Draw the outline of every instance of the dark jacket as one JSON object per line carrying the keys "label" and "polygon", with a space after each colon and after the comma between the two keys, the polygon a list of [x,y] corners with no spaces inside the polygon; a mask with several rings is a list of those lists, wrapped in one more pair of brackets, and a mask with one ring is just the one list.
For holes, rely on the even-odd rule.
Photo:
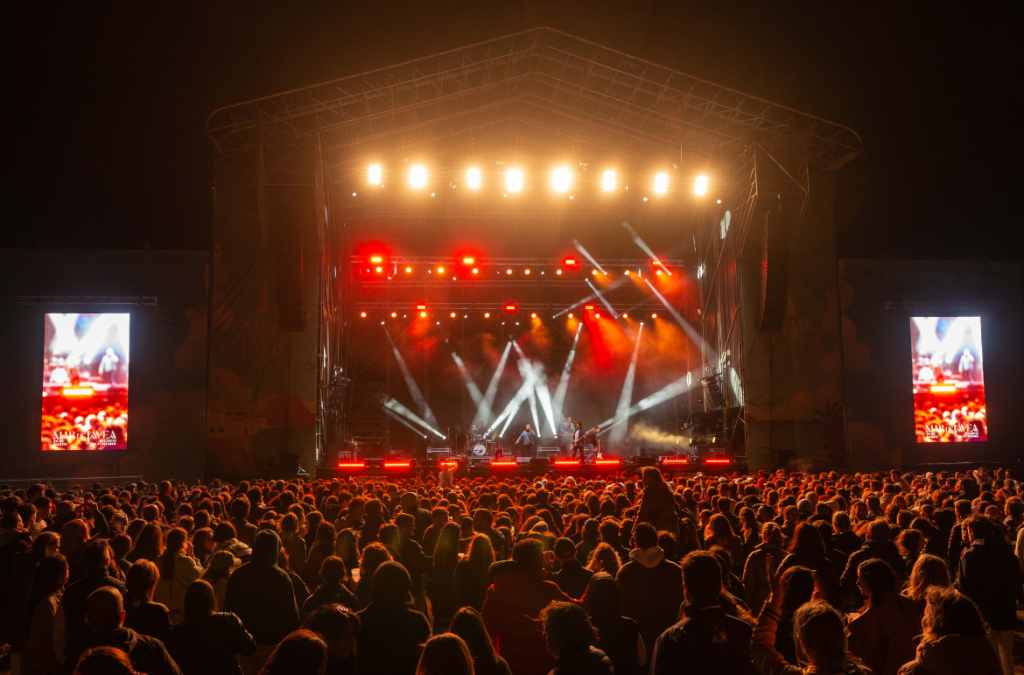
{"label": "dark jacket", "polygon": [[921,642],[917,647],[915,660],[907,663],[900,668],[897,675],[960,675],[967,673],[974,675],[1002,675],[1002,669],[999,659],[986,637],[979,635],[972,636],[950,635],[932,642]]}
{"label": "dark jacket", "polygon": [[275,645],[299,626],[298,612],[291,578],[286,571],[277,566],[277,558],[280,547],[280,540],[274,531],[264,530],[256,534],[251,561],[238,568],[228,579],[225,598],[225,610],[238,616],[259,645]]}
{"label": "dark jacket", "polygon": [[657,480],[643,490],[639,504],[639,511],[635,522],[638,524],[644,522],[650,523],[658,530],[666,530],[679,537],[679,526],[677,508],[674,495],[668,485],[662,480]]}
{"label": "dark jacket", "polygon": [[66,588],[61,602],[64,612],[67,635],[68,652],[89,636],[91,631],[85,621],[86,607],[86,602],[90,594],[99,588],[109,586],[115,588],[123,594],[125,590],[123,582],[107,575],[106,569],[89,570],[81,579]]}
{"label": "dark jacket", "polygon": [[554,668],[550,671],[549,675],[613,675],[612,663],[606,654],[600,650],[590,646],[588,651],[578,655],[561,655]]}
{"label": "dark jacket", "polygon": [[321,606],[332,604],[339,604],[353,611],[358,611],[361,605],[354,593],[342,584],[323,584],[316,589],[303,604],[300,613],[300,619],[303,620]]}
{"label": "dark jacket", "polygon": [[172,625],[169,612],[166,606],[161,604],[144,600],[137,606],[132,605],[131,593],[126,593],[124,608],[125,612],[124,626],[133,630],[140,634],[155,638],[164,642],[170,637]]}
{"label": "dark jacket", "polygon": [[123,627],[93,635],[79,644],[77,648],[69,650],[69,656],[58,671],[58,675],[72,675],[82,653],[91,648],[102,646],[109,646],[119,649],[127,654],[135,670],[150,675],[182,675],[182,672],[159,640],[139,634],[131,629]]}
{"label": "dark jacket", "polygon": [[910,598],[894,593],[881,602],[870,606],[867,610],[848,623],[848,650],[863,661],[877,675],[895,675],[901,666],[914,658],[914,640],[921,632],[921,612],[917,604]]}
{"label": "dark jacket", "polygon": [[401,563],[410,574],[412,586],[411,592],[416,595],[423,591],[423,575],[431,569],[431,558],[425,555],[420,544],[410,537],[401,536],[399,546],[399,554],[401,558]]}
{"label": "dark jacket", "polygon": [[645,672],[646,667],[638,665],[638,647],[639,629],[635,620],[622,616],[622,604],[617,585],[613,577],[603,572],[593,576],[586,591],[592,623],[599,633],[597,647],[606,654],[611,661],[615,675],[640,675]]}
{"label": "dark jacket", "polygon": [[492,582],[491,576],[488,569],[480,569],[472,562],[467,557],[459,561],[456,565],[454,576],[454,589],[456,609],[468,606],[480,611],[482,607],[488,589]]}
{"label": "dark jacket", "polygon": [[861,548],[850,555],[840,581],[842,589],[847,592],[856,591],[857,571],[860,564],[871,559],[878,558],[888,563],[899,579],[906,579],[906,571],[905,562],[895,544],[891,541],[883,541],[867,540]]}
{"label": "dark jacket", "polygon": [[666,630],[656,641],[651,662],[650,675],[667,675],[684,672],[700,673],[704,675],[743,675],[755,673],[751,660],[750,647],[752,627],[740,619],[730,616],[719,606],[705,608],[687,607],[685,619]]}
{"label": "dark jacket", "polygon": [[548,655],[545,640],[535,623],[542,609],[553,601],[572,601],[555,583],[545,580],[545,572],[541,569],[523,569],[513,561],[502,561],[491,566],[491,573],[494,583],[487,592],[482,612],[486,627],[500,654],[507,661],[514,675],[545,675],[554,665],[554,659]]}
{"label": "dark jacket", "polygon": [[680,566],[665,559],[660,546],[642,550],[636,549],[630,553],[630,561],[621,567],[616,578],[623,605],[622,614],[635,620],[646,645],[653,646],[660,634],[676,622],[680,606],[684,598]]}
{"label": "dark jacket", "polygon": [[166,645],[169,652],[179,666],[184,675],[240,675],[241,671],[234,655],[251,656],[256,652],[257,646],[255,641],[235,615],[227,612],[211,614],[196,622],[186,622],[175,627]]}
{"label": "dark jacket", "polygon": [[958,582],[959,589],[977,604],[983,616],[993,630],[1007,630],[1014,628],[1016,617],[1015,602],[1022,596],[1022,573],[1017,558],[1010,549],[1000,544],[976,540],[960,556]]}
{"label": "dark jacket", "polygon": [[430,636],[431,628],[426,616],[409,606],[411,580],[408,573],[401,564],[391,561],[379,565],[373,576],[371,591],[371,603],[357,614],[362,622],[356,655],[358,675],[414,675],[423,645]]}
{"label": "dark jacket", "polygon": [[562,563],[559,571],[550,575],[549,579],[559,586],[562,591],[574,599],[579,600],[587,589],[588,584],[594,573],[584,567],[576,560],[569,560]]}

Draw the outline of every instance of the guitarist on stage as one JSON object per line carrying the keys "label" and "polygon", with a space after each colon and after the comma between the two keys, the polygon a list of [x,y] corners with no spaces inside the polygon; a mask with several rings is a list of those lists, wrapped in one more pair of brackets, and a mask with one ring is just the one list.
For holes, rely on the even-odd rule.
{"label": "guitarist on stage", "polygon": [[582,428],[582,424],[578,422],[573,432],[571,446],[572,453],[571,457],[575,460],[577,453],[582,451],[585,434]]}

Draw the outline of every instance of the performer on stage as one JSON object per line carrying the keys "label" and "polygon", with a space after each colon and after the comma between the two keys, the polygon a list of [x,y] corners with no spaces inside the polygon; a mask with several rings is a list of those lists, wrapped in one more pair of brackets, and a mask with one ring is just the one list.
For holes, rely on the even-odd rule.
{"label": "performer on stage", "polygon": [[522,444],[523,448],[523,452],[522,456],[535,457],[534,451],[538,434],[531,430],[531,425],[527,424],[524,430],[514,444],[518,445]]}
{"label": "performer on stage", "polygon": [[559,436],[559,444],[562,455],[566,454],[571,444],[571,440],[574,429],[571,416],[569,417],[560,425]]}
{"label": "performer on stage", "polygon": [[571,445],[572,449],[572,458],[576,459],[577,453],[582,454],[583,442],[585,433],[582,429],[582,424],[578,422],[575,426],[575,431],[573,432]]}
{"label": "performer on stage", "polygon": [[584,459],[584,463],[591,463],[600,456],[600,442],[598,436],[600,428],[596,426],[586,434],[582,443],[583,447],[588,451]]}

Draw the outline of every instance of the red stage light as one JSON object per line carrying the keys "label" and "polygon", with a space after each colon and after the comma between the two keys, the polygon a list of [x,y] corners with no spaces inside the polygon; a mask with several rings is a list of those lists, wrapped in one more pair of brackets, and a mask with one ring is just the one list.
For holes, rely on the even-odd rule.
{"label": "red stage light", "polygon": [[412,465],[411,461],[401,461],[394,460],[390,461],[385,461],[382,466],[386,469],[409,469]]}
{"label": "red stage light", "polygon": [[575,268],[579,266],[579,261],[574,258],[567,258],[563,261],[565,266],[571,268]]}
{"label": "red stage light", "polygon": [[478,274],[478,268],[473,268],[472,270],[472,274]]}
{"label": "red stage light", "polygon": [[594,309],[594,305],[592,304],[586,304],[584,307],[584,309],[589,311]]}
{"label": "red stage light", "polygon": [[463,259],[463,263],[467,265],[471,265],[475,263],[475,258],[471,257],[464,257]]}
{"label": "red stage light", "polygon": [[684,465],[689,464],[689,460],[687,458],[679,457],[665,457],[660,459],[663,465]]}
{"label": "red stage light", "polygon": [[930,393],[954,393],[958,390],[955,384],[936,384],[930,386]]}
{"label": "red stage light", "polygon": [[439,464],[440,467],[445,468],[458,468],[458,461],[454,460],[442,460]]}
{"label": "red stage light", "polygon": [[517,306],[514,304],[506,304],[504,309],[508,312],[514,312],[517,310]]}
{"label": "red stage light", "polygon": [[427,308],[428,307],[424,304],[418,304],[416,307],[417,310],[426,310]]}
{"label": "red stage light", "polygon": [[348,462],[339,462],[337,467],[341,469],[360,469],[360,470],[365,468],[365,462],[357,461],[350,461]]}
{"label": "red stage light", "polygon": [[370,257],[370,260],[372,264],[381,264],[383,261],[383,256],[379,255],[374,255]]}
{"label": "red stage light", "polygon": [[599,459],[595,461],[595,466],[617,466],[620,464],[620,460],[616,459]]}
{"label": "red stage light", "polygon": [[708,458],[704,460],[706,464],[720,464],[722,465],[731,463],[731,460],[727,458]]}
{"label": "red stage light", "polygon": [[367,314],[366,312],[361,312],[360,316],[363,318],[366,318]]}
{"label": "red stage light", "polygon": [[490,466],[496,468],[508,468],[517,466],[517,462],[514,460],[497,459],[491,461]]}
{"label": "red stage light", "polygon": [[555,459],[553,463],[556,466],[581,466],[581,460],[575,459]]}
{"label": "red stage light", "polygon": [[70,387],[62,389],[63,396],[70,398],[85,398],[92,397],[95,392],[91,387]]}

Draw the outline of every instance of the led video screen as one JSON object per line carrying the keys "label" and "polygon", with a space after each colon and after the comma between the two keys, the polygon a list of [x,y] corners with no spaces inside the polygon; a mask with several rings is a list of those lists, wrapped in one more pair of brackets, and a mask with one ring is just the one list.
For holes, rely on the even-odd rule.
{"label": "led video screen", "polygon": [[912,359],[915,429],[917,442],[966,442],[987,440],[987,426],[983,364],[982,334],[980,317],[912,317],[911,323]]}
{"label": "led video screen", "polygon": [[43,362],[42,415],[41,443],[43,451],[126,449],[129,381],[129,335],[130,315],[126,313],[47,313],[45,317]]}

